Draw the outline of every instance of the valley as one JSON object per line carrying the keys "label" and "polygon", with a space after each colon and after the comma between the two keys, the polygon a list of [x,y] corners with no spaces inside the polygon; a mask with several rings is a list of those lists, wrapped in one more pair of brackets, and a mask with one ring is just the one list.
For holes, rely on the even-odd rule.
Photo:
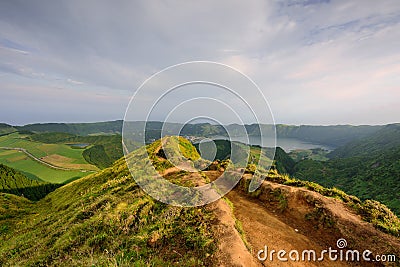
{"label": "valley", "polygon": [[16,133],[12,133],[0,137],[0,163],[4,164],[17,169],[24,173],[29,177],[53,183],[62,183],[71,179],[76,179],[85,176],[89,172],[99,170],[96,166],[88,163],[82,156],[83,149],[76,149],[64,144],[47,144],[29,140],[27,135]]}
{"label": "valley", "polygon": [[[0,219],[0,264],[59,266],[104,265],[116,264],[122,266],[138,265],[209,266],[238,264],[244,266],[270,266],[271,262],[257,260],[257,252],[266,245],[272,249],[314,249],[319,251],[330,246],[334,247],[338,238],[345,238],[349,243],[349,249],[370,250],[387,255],[400,255],[400,220],[391,210],[398,212],[398,150],[398,125],[389,125],[366,137],[341,145],[332,152],[319,147],[293,150],[288,153],[282,148],[260,150],[259,146],[221,139],[215,140],[216,152],[214,160],[207,169],[197,173],[183,171],[173,166],[160,151],[162,142],[173,156],[182,153],[188,160],[181,166],[190,166],[190,161],[200,161],[195,164],[207,164],[198,143],[193,145],[182,137],[166,137],[146,146],[154,167],[168,180],[174,183],[189,186],[201,185],[218,178],[229,164],[232,146],[240,156],[236,166],[246,166],[245,174],[233,191],[218,201],[202,207],[184,208],[169,206],[153,199],[142,191],[134,179],[146,179],[147,172],[142,168],[141,147],[129,155],[134,172],[128,170],[121,149],[121,136],[102,127],[104,135],[85,130],[89,135],[61,132],[27,132],[21,130],[0,135],[0,172],[0,200],[2,215]],[[313,262],[272,262],[276,266],[348,266],[349,263],[324,261],[317,264]],[[252,193],[248,192],[249,183],[255,171],[265,175],[265,180],[259,189]],[[272,163],[271,170],[267,171],[256,162]],[[364,242],[371,236],[375,237],[373,244]],[[371,266],[392,266],[390,262]],[[365,141],[369,152],[363,155]],[[364,262],[353,266],[370,266]],[[385,144],[378,143],[384,137]],[[380,200],[390,208],[374,200]],[[358,151],[355,156],[351,151]]]}
{"label": "valley", "polygon": [[[326,188],[310,182],[297,180],[281,174],[276,170],[271,170],[260,188],[252,193],[247,193],[252,171],[248,170],[236,188],[224,198],[205,206],[185,208],[167,205],[153,199],[140,189],[131,175],[124,159],[120,159],[111,167],[69,183],[55,190],[39,201],[32,202],[17,196],[0,193],[0,230],[0,264],[5,265],[40,265],[53,266],[66,265],[71,266],[94,265],[145,266],[150,265],[173,266],[213,266],[237,264],[243,266],[270,266],[269,262],[257,261],[257,253],[265,245],[279,249],[311,249],[320,250],[329,246],[335,247],[337,238],[345,238],[348,242],[348,248],[360,250],[370,249],[375,254],[400,255],[400,220],[390,210],[362,201],[339,190]],[[190,173],[170,166],[160,151],[160,146],[156,144],[147,148],[157,169],[168,179],[180,184],[197,184],[216,179],[223,171],[223,161],[217,163],[217,170],[204,170],[202,174]],[[171,143],[168,138],[163,141],[167,149],[196,158],[196,149],[183,139]],[[130,155],[130,166],[136,178],[147,177],[140,158],[141,148]],[[327,266],[348,266],[348,263],[340,262],[321,262]],[[314,262],[289,262],[295,266],[314,266]],[[374,264],[352,262],[352,266],[378,266]],[[373,243],[364,242],[371,236],[375,237]]]}

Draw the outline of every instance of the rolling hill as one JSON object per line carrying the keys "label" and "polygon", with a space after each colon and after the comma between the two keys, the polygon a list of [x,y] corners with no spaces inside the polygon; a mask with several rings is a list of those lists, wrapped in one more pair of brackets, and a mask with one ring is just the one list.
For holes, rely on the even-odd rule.
{"label": "rolling hill", "polygon": [[0,123],[0,136],[3,135],[8,134],[12,132],[14,132],[17,130],[12,126],[4,123]]}
{"label": "rolling hill", "polygon": [[332,158],[346,158],[354,156],[363,156],[372,157],[383,152],[392,150],[400,147],[400,124],[390,124],[383,127],[378,131],[364,138],[358,139],[351,142],[336,149],[327,155]]}
{"label": "rolling hill", "polygon": [[306,160],[297,163],[292,174],[299,179],[304,179],[316,182],[329,187],[335,186],[349,193],[357,196],[363,200],[368,199],[375,199],[380,201],[388,206],[398,214],[400,214],[400,124],[392,124],[385,127],[373,134],[365,138],[352,142],[333,151],[328,155],[331,159],[325,162]]}
{"label": "rolling hill", "polygon": [[97,166],[101,169],[111,166],[113,162],[117,160],[123,156],[121,135],[117,134],[107,135],[103,135],[87,136],[77,135],[69,133],[55,132],[46,132],[44,133],[37,133],[29,135],[29,139],[33,141],[44,143],[53,144],[66,144],[70,145],[79,144],[83,144],[87,146],[84,146],[83,156],[87,162]]}
{"label": "rolling hill", "polygon": [[[304,125],[297,126],[293,125],[276,124],[276,133],[278,138],[295,138],[307,142],[318,143],[333,147],[337,147],[358,139],[366,137],[382,129],[384,126],[359,125],[361,126],[343,125],[320,126]],[[156,140],[161,138],[161,130],[164,126],[165,135],[176,135],[180,130],[180,135],[185,136],[199,136],[208,137],[218,135],[226,136],[228,131],[233,135],[242,133],[243,126],[235,124],[225,125],[224,127],[220,125],[214,125],[207,123],[191,124],[167,123],[151,121],[146,123],[146,140]],[[60,132],[78,135],[95,135],[122,134],[123,120],[114,121],[89,123],[44,123],[30,124],[22,126],[13,126],[16,130],[23,131],[28,131],[37,133],[52,132]],[[250,124],[244,126],[249,136],[260,136],[260,127],[266,132],[272,134],[274,128],[270,125],[264,124]],[[140,121],[134,122],[126,122],[125,126],[128,133],[138,137],[144,127],[145,123]]]}
{"label": "rolling hill", "polygon": [[12,194],[19,196],[23,196],[31,200],[38,200],[43,198],[49,193],[53,191],[62,185],[56,184],[46,183],[42,181],[34,180],[30,179],[21,173],[13,169],[2,164],[0,164],[0,192]]}
{"label": "rolling hill", "polygon": [[27,133],[23,134],[17,132],[6,135],[0,136],[0,163],[11,167],[23,173],[31,179],[38,179],[53,183],[62,183],[68,180],[75,179],[87,175],[87,172],[99,170],[97,167],[87,162],[83,155],[84,148],[75,148],[70,145],[61,143],[44,143],[29,139],[32,134]]}
{"label": "rolling hill", "polygon": [[[252,193],[246,192],[252,175],[247,173],[236,188],[224,198],[206,206],[187,208],[166,205],[151,198],[138,186],[128,170],[125,162],[122,158],[111,167],[72,182],[54,191],[36,203],[30,203],[22,198],[6,194],[0,194],[0,265],[59,266],[107,266],[111,265],[126,266],[263,266],[256,258],[257,251],[266,245],[276,248],[295,248],[300,249],[313,248],[320,250],[329,246],[334,247],[338,238],[345,238],[348,242],[348,249],[369,250],[374,253],[400,255],[400,243],[399,236],[400,220],[386,208],[377,202],[363,202],[336,189],[327,189],[312,183],[296,180],[280,174],[275,170],[267,174],[266,180],[258,190]],[[155,143],[147,147],[150,158],[164,178],[179,184],[197,184],[216,179],[222,170],[205,170],[201,173],[192,173],[171,167]],[[143,177],[147,175],[140,160],[143,150],[139,149],[128,156],[135,177]],[[183,139],[175,139],[168,143],[177,144],[181,153],[194,160],[199,159],[196,149]],[[321,261],[320,266],[348,266],[346,262]],[[176,148],[170,147],[170,152],[177,152]],[[372,237],[375,242],[364,242]]]}
{"label": "rolling hill", "polygon": [[99,122],[89,123],[42,123],[30,124],[22,126],[15,126],[16,129],[20,131],[26,131],[43,133],[44,132],[58,132],[74,134],[79,135],[102,134],[110,134],[121,133],[122,126],[123,120],[118,120],[116,121]]}

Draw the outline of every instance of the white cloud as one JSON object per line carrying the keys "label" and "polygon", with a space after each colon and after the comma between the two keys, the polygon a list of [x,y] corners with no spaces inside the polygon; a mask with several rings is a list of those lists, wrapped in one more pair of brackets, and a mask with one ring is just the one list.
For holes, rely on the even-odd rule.
{"label": "white cloud", "polygon": [[[134,91],[147,77],[167,66],[190,60],[212,60],[232,65],[247,74],[258,83],[269,100],[278,122],[289,123],[383,123],[397,121],[396,114],[400,114],[400,108],[392,102],[400,97],[399,89],[400,5],[397,0],[389,1],[217,1],[185,2],[163,1],[127,2],[75,1],[45,1],[38,3],[11,1],[3,1],[0,5],[0,76],[0,89],[11,82],[15,88],[25,85],[29,78],[33,84],[48,88],[61,87],[67,90],[78,89],[89,93],[100,92],[112,98],[116,95],[125,97]],[[108,112],[122,119],[115,113],[122,107],[107,105]],[[73,108],[85,110],[85,101],[76,100]],[[98,110],[104,115],[105,106],[93,105],[93,118]],[[7,101],[20,101],[17,95]],[[80,118],[71,115],[71,120]],[[48,109],[43,102],[43,108]]]}

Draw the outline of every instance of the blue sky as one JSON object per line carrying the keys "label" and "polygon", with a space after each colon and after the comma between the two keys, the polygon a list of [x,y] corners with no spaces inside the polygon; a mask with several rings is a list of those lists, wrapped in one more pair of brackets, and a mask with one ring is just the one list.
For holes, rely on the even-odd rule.
{"label": "blue sky", "polygon": [[382,124],[400,121],[400,5],[398,1],[164,1],[21,1],[0,1],[0,121],[15,124],[39,122],[78,122],[122,119],[129,100],[135,90],[151,75],[170,65],[193,60],[209,60],[231,65],[251,77],[259,85],[269,103],[277,123],[292,124]]}

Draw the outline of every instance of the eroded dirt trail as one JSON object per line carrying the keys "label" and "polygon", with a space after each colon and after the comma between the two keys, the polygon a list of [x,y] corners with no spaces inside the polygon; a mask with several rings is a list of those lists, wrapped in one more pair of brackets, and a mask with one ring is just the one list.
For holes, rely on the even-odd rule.
{"label": "eroded dirt trail", "polygon": [[[384,252],[392,251],[396,254],[399,247],[399,240],[386,234],[380,232],[371,225],[363,221],[340,201],[332,198],[327,198],[306,189],[277,184],[270,182],[264,182],[258,195],[254,198],[244,191],[243,186],[238,186],[225,196],[233,205],[233,214],[227,202],[222,199],[208,205],[215,212],[216,218],[214,225],[219,247],[215,262],[216,266],[328,266],[383,266],[383,263],[359,261],[331,261],[327,252],[321,262],[321,252],[330,248],[337,250],[336,241],[340,238],[346,238],[350,245],[346,249],[356,249],[361,252],[367,249]],[[198,185],[203,185],[205,181],[201,175],[191,173],[181,178],[194,182]],[[236,223],[236,219],[240,222],[251,251],[248,251],[239,234]],[[203,173],[213,182],[221,175],[221,171],[204,171]],[[281,258],[286,258],[286,261],[279,260],[277,253],[283,249],[287,254],[281,254]],[[379,238],[372,243],[366,241],[371,236]],[[266,260],[259,260],[257,255],[260,250],[265,250],[259,255]],[[171,169],[166,176],[174,174],[177,169]],[[315,257],[310,253],[310,249],[315,251]],[[284,203],[283,208],[279,206],[282,199]],[[294,260],[296,256],[296,250],[298,254],[298,260]],[[322,211],[321,215],[317,211]]]}
{"label": "eroded dirt trail", "polygon": [[[304,261],[296,262],[289,260],[285,263],[278,260],[276,253],[273,254],[273,260],[270,262],[269,253],[273,250],[278,251],[283,249],[288,253],[292,250],[299,251],[301,260],[301,251],[313,249],[318,252],[324,249],[313,241],[290,226],[281,221],[276,215],[261,204],[260,201],[250,199],[250,198],[237,190],[233,190],[227,195],[228,199],[234,204],[234,215],[241,221],[246,237],[252,248],[252,255],[257,258],[257,252],[267,246],[268,248],[268,258],[261,263],[265,266],[349,266],[348,264],[339,262],[324,261],[320,262],[310,262]],[[284,257],[288,258],[287,253]],[[264,253],[259,256],[264,256]]]}
{"label": "eroded dirt trail", "polygon": [[[314,250],[318,253],[327,247],[318,245],[325,242],[318,242],[309,238],[309,231],[306,235],[302,234],[302,230],[310,226],[299,225],[298,229],[281,220],[277,212],[266,207],[260,200],[251,198],[238,189],[235,189],[225,196],[233,203],[234,209],[234,216],[240,221],[247,240],[251,247],[251,253],[254,259],[263,266],[325,266],[329,267],[334,266],[349,266],[346,262],[319,261],[315,262],[311,261],[294,261],[289,260],[284,262],[277,259],[277,251],[284,250],[288,253],[284,257],[289,258],[288,254],[292,250],[298,250],[300,259],[301,260],[303,250]],[[257,254],[259,250],[265,250],[266,245],[268,249],[266,261],[261,261],[257,259]],[[217,171],[207,171],[206,174],[213,182],[221,174]],[[272,262],[270,259],[270,254],[271,250],[275,250]],[[263,253],[259,256],[264,257],[266,253]],[[332,248],[336,245],[332,243]],[[317,258],[320,256],[317,253]]]}

